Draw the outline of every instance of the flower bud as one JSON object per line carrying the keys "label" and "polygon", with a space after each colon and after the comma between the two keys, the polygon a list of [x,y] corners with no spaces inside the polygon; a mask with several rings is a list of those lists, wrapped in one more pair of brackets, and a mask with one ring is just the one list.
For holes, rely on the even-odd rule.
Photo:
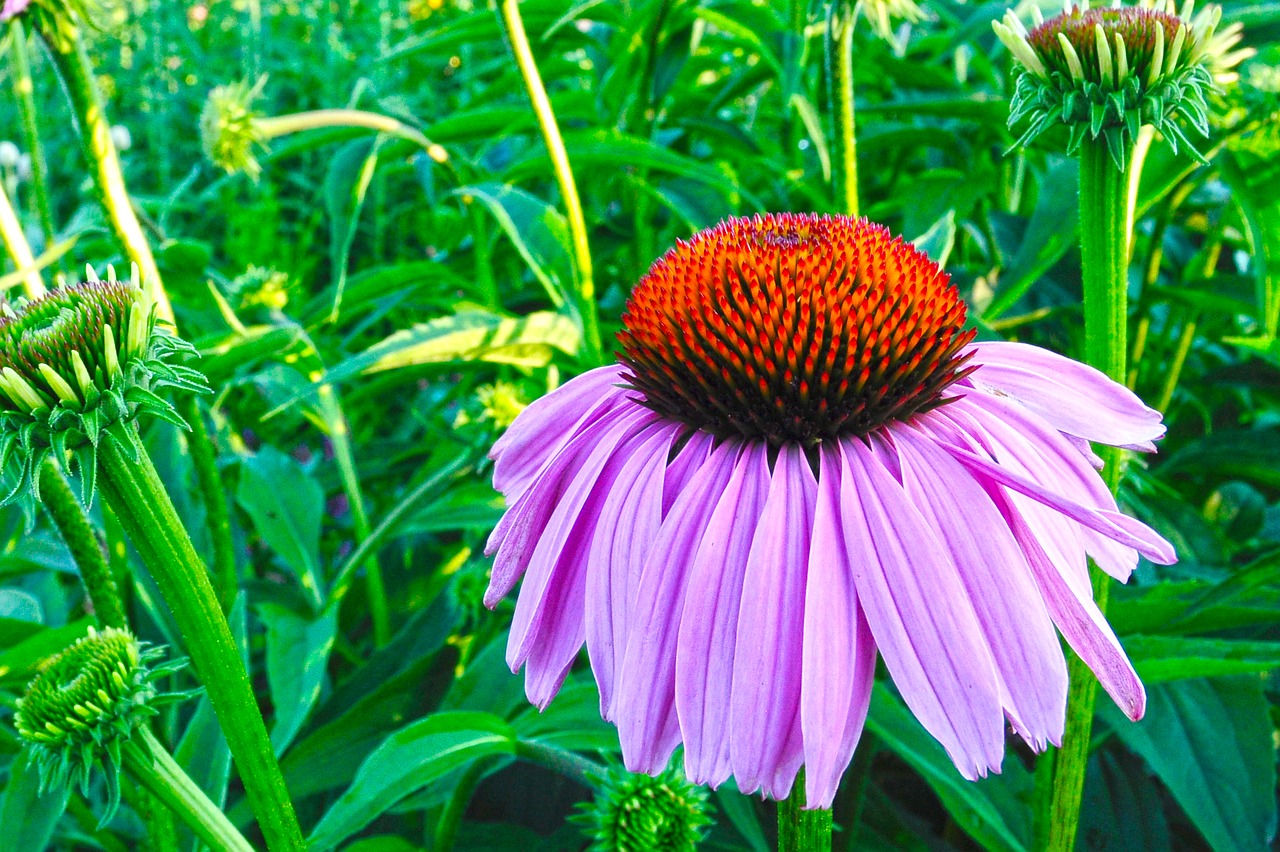
{"label": "flower bud", "polygon": [[266,150],[265,138],[259,125],[261,114],[253,109],[253,102],[260,95],[266,80],[265,75],[252,87],[243,81],[216,87],[209,94],[201,114],[200,125],[204,152],[211,162],[231,174],[242,172],[255,181],[262,172],[255,155],[255,149]]}
{"label": "flower bud", "polygon": [[693,852],[710,820],[707,814],[707,795],[704,789],[687,781],[677,769],[669,768],[656,776],[628,772],[622,766],[613,766],[602,779],[593,803],[582,806],[583,814],[572,819],[584,826],[585,833],[594,840],[591,852],[644,852],[661,849],[670,852]]}

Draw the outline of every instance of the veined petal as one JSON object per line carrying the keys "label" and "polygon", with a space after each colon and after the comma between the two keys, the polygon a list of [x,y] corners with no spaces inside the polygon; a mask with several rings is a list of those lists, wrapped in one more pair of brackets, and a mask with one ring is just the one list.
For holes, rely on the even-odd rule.
{"label": "veined petal", "polygon": [[980,626],[950,556],[874,453],[857,439],[842,440],[841,517],[847,554],[854,571],[855,589],[880,652],[905,701],[927,730],[941,742],[962,775],[973,780],[1000,765],[1003,751],[1003,715],[994,663],[981,635]]}
{"label": "veined petal", "polygon": [[687,612],[680,622],[676,668],[676,704],[684,745],[685,774],[693,781],[716,787],[730,776],[730,700],[739,614],[749,553],[769,492],[768,448],[764,443],[746,443],[724,492],[714,510],[693,563],[686,598]]}
{"label": "veined petal", "polygon": [[717,501],[729,480],[740,452],[741,443],[725,440],[696,472],[671,508],[646,559],[638,587],[623,664],[615,674],[616,692],[614,711],[625,763],[629,770],[654,774],[664,768],[681,737],[675,709],[675,676],[677,641],[688,577]]}
{"label": "veined petal", "polygon": [[801,694],[801,721],[804,745],[805,797],[809,806],[829,808],[862,732],[874,679],[876,646],[857,599],[850,562],[845,547],[840,514],[841,467],[838,449],[827,446],[819,448],[820,470],[804,608],[803,667]]}
{"label": "veined petal", "polygon": [[1044,349],[1026,344],[1009,342],[972,343],[966,350],[975,353],[971,363],[981,366],[968,380],[976,387],[990,387],[1011,396],[1060,431],[1084,439],[1126,448],[1154,451],[1153,442],[1165,434],[1160,412],[1148,407],[1131,391],[1094,368]]}
{"label": "veined petal", "polygon": [[1049,742],[1060,744],[1065,715],[1068,681],[1066,663],[1052,623],[1030,571],[1030,566],[995,504],[963,466],[927,436],[909,428],[893,428],[891,432],[902,463],[906,495],[940,536],[954,559],[989,646],[1003,687],[1002,702],[1016,730],[1038,751]]}
{"label": "veined petal", "polygon": [[699,430],[690,433],[676,455],[667,466],[665,477],[662,507],[662,515],[664,520],[680,494],[708,459],[716,444],[715,439],[708,433]]}
{"label": "veined petal", "polygon": [[633,596],[645,560],[661,526],[664,475],[670,449],[679,432],[679,427],[663,424],[647,433],[635,446],[618,474],[616,486],[610,490],[601,508],[590,550],[586,586],[586,644],[600,692],[602,718],[611,719],[614,677],[625,650]]}
{"label": "veined petal", "polygon": [[774,799],[785,798],[804,759],[799,707],[801,689],[803,620],[807,567],[817,485],[800,446],[788,442],[779,448],[762,516],[751,543],[744,583],[749,592],[741,597],[734,657],[730,719],[730,754],[734,777],[743,793],[759,789]]}
{"label": "veined petal", "polygon": [[495,460],[493,476],[494,487],[513,500],[528,487],[543,467],[576,435],[593,419],[626,399],[631,392],[617,386],[622,382],[618,364],[590,370],[530,404],[495,443],[489,455]]}

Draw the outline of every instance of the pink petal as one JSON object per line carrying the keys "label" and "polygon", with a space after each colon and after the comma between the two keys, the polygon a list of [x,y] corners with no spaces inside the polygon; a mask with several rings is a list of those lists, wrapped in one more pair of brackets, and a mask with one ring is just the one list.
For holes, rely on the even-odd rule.
{"label": "pink petal", "polygon": [[711,515],[733,472],[742,445],[726,440],[712,454],[676,500],[645,562],[637,591],[623,665],[617,670],[614,709],[625,764],[630,771],[655,774],[664,768],[681,737],[675,709],[675,675],[677,642],[687,582],[696,554],[710,522]]}
{"label": "pink petal", "polygon": [[739,614],[750,547],[763,512],[769,488],[768,450],[764,444],[746,443],[729,482],[710,519],[692,566],[678,637],[676,672],[676,705],[683,739],[686,775],[695,783],[717,787],[730,776],[730,697]]}
{"label": "pink petal", "polygon": [[778,452],[763,513],[748,556],[735,646],[730,714],[730,753],[734,776],[741,791],[748,793],[759,789],[770,798],[785,799],[804,757],[798,704],[801,690],[803,623],[806,577],[817,484],[799,445],[784,444]]}
{"label": "pink petal", "polygon": [[856,593],[889,672],[908,706],[928,731],[940,741],[963,776],[973,779],[1000,765],[1004,745],[1003,718],[994,663],[981,635],[981,629],[950,556],[876,455],[858,439],[842,440],[841,514],[846,550],[853,569]]}
{"label": "pink petal", "polygon": [[891,429],[901,463],[906,494],[950,551],[990,648],[1003,689],[1002,702],[1016,730],[1038,751],[1049,742],[1060,744],[1065,715],[1068,681],[1066,664],[1055,631],[1022,552],[993,501],[963,466],[926,436],[909,428]]}
{"label": "pink petal", "polygon": [[830,807],[863,729],[873,684],[877,650],[854,590],[853,573],[844,544],[840,515],[840,463],[838,451],[830,447],[818,448],[821,463],[804,607],[803,668],[801,692],[801,720],[804,748],[805,796],[808,807]]}
{"label": "pink petal", "polygon": [[1013,342],[984,342],[971,344],[966,350],[975,353],[971,363],[981,366],[968,380],[979,389],[993,388],[1012,397],[1062,432],[1096,442],[1154,452],[1153,442],[1165,434],[1160,413],[1148,407],[1133,393],[1094,368],[1038,347]]}
{"label": "pink petal", "polygon": [[663,519],[667,516],[679,495],[709,458],[716,444],[714,437],[708,433],[700,431],[692,431],[687,437],[684,444],[668,465],[666,472],[662,510]]}

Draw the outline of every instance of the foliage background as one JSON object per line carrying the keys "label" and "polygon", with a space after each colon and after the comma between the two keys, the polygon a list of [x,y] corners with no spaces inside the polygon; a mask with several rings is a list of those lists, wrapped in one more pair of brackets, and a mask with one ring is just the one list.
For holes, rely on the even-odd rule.
{"label": "foliage background", "polygon": [[[361,852],[431,849],[572,849],[587,843],[566,817],[592,793],[583,769],[618,750],[584,664],[544,715],[530,708],[501,660],[511,603],[484,610],[484,540],[502,510],[480,457],[512,410],[584,369],[567,227],[544,145],[495,11],[467,0],[220,0],[153,3],[130,0],[91,44],[113,121],[129,133],[124,169],[153,241],[185,336],[197,343],[216,394],[209,403],[232,507],[242,591],[234,614],[305,829]],[[1079,846],[1088,849],[1264,849],[1276,832],[1275,749],[1280,663],[1280,349],[1264,325],[1259,297],[1280,270],[1280,3],[1225,2],[1226,20],[1246,23],[1246,43],[1260,50],[1241,72],[1254,86],[1222,93],[1207,168],[1156,144],[1143,180],[1131,281],[1134,388],[1165,411],[1169,430],[1158,455],[1132,470],[1121,499],[1177,545],[1182,561],[1166,569],[1144,563],[1129,586],[1113,590],[1111,619],[1151,693],[1147,719],[1132,725],[1102,700]],[[694,0],[526,1],[521,6],[584,199],[607,351],[630,285],[674,241],[729,215],[769,210],[834,210],[822,4]],[[1082,348],[1075,167],[1051,136],[1022,153],[1006,127],[1011,64],[989,28],[1006,4],[939,0],[891,46],[860,24],[855,58],[862,210],[943,260],[985,335],[1025,340],[1073,355]],[[837,800],[837,848],[1031,849],[1033,758],[1012,742],[1001,776],[965,783],[885,683],[877,687],[863,755],[870,782]],[[89,621],[70,557],[46,521],[27,535],[17,511],[0,511],[0,691],[11,700],[43,658],[83,633]],[[407,142],[354,129],[315,130],[275,141],[258,182],[219,172],[201,156],[198,116],[212,86],[265,74],[263,113],[352,106],[401,118],[449,151],[442,166]],[[0,169],[37,249],[61,272],[120,258],[95,204],[65,102],[49,64],[34,50],[36,94],[58,234],[48,242],[39,231],[29,177],[12,164]],[[99,799],[41,800],[7,727],[0,738],[7,779],[0,809],[0,848],[134,848],[142,825],[127,809],[98,830]],[[250,818],[206,701],[169,711],[164,730],[187,770],[243,824]],[[773,806],[723,788],[706,849],[769,849]],[[389,638],[374,631],[377,591],[361,578],[339,604],[331,581],[372,527],[397,510],[404,513],[375,555],[389,606]],[[146,438],[199,545],[208,545],[182,435],[157,427]],[[118,569],[131,565],[130,607],[146,638],[182,647],[140,567],[96,506]],[[20,143],[11,74],[0,69],[0,136]],[[466,465],[416,495],[414,488],[463,456]]]}

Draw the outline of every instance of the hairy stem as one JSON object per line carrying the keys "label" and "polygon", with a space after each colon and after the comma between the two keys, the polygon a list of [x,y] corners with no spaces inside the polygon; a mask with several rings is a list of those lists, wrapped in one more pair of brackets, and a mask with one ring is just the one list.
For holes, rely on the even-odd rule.
{"label": "hairy stem", "polygon": [[82,582],[92,604],[94,613],[103,627],[127,628],[126,617],[118,588],[97,537],[81,504],[74,494],[61,470],[50,458],[42,466],[40,472],[40,502],[50,516],[71,553],[80,573]]}
{"label": "hairy stem", "polygon": [[48,187],[47,166],[40,138],[34,96],[34,86],[31,74],[26,34],[19,16],[11,21],[11,44],[10,48],[14,89],[21,119],[23,141],[31,160],[31,180],[46,250],[53,244],[56,233]]}
{"label": "hairy stem", "polygon": [[859,215],[857,158],[856,153],[854,84],[852,63],[853,55],[853,32],[856,19],[854,5],[850,0],[835,0],[828,21],[828,61],[834,66],[831,90],[832,110],[836,123],[836,139],[839,158],[835,176],[837,187],[837,202],[842,212],[855,217]]}
{"label": "hairy stem", "polygon": [[802,769],[797,776],[790,797],[778,803],[778,852],[831,852],[833,824],[831,811],[827,809],[805,810],[804,773]]}
{"label": "hairy stem", "polygon": [[270,850],[301,850],[306,847],[246,671],[204,564],[200,561],[168,495],[132,426],[126,438],[133,446],[127,451],[114,436],[102,441],[99,452],[101,471],[99,481],[102,492],[146,565],[177,624],[196,671],[212,703]]}
{"label": "hairy stem", "polygon": [[562,137],[550,101],[537,68],[518,7],[518,0],[502,0],[501,7],[503,20],[549,153],[558,185],[566,207],[578,281],[577,299],[583,330],[586,357],[594,365],[602,360],[602,351],[595,297],[593,271],[583,210]]}

